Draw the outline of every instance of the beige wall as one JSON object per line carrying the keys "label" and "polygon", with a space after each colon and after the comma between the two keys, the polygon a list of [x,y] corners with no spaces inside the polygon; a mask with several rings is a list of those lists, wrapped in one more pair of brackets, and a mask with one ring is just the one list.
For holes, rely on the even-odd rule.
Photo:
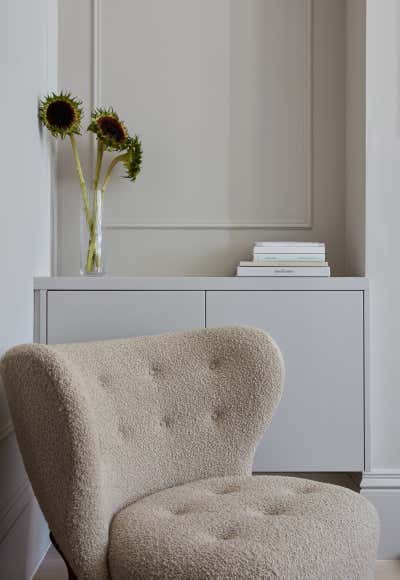
{"label": "beige wall", "polygon": [[346,251],[345,260],[345,272],[350,275],[365,275],[365,269],[365,63],[365,35],[366,13],[365,0],[347,0],[346,5],[346,156],[346,171],[345,242]]}
{"label": "beige wall", "polygon": [[[38,275],[49,275],[51,259],[51,191],[50,142],[38,126],[37,109],[39,100],[47,91],[55,89],[57,84],[57,4],[51,0],[5,0],[2,4],[2,16],[0,22],[0,52],[2,60],[3,81],[0,99],[3,112],[2,128],[7,138],[1,140],[2,176],[0,222],[1,268],[0,303],[0,355],[17,343],[31,342],[33,338],[33,276]],[[30,580],[48,545],[48,530],[34,498],[22,463],[7,406],[3,387],[0,383],[0,578],[10,580]]]}
{"label": "beige wall", "polygon": [[[109,272],[117,275],[186,274],[227,275],[233,273],[236,262],[247,257],[256,239],[325,240],[335,273],[344,273],[345,153],[345,0],[254,0],[244,3],[237,0],[169,0],[167,9],[164,0],[98,1],[98,49],[95,53],[99,74],[93,95],[93,15],[90,0],[60,0],[60,87],[69,88],[88,102],[100,97],[102,105],[113,104],[131,127],[142,135],[145,151],[143,172],[134,186],[123,180],[114,179],[106,204],[106,248]],[[60,148],[59,197],[59,273],[76,275],[79,265],[79,192],[66,143]],[[86,156],[88,149],[83,141],[81,149]],[[253,224],[269,226],[255,229]]]}

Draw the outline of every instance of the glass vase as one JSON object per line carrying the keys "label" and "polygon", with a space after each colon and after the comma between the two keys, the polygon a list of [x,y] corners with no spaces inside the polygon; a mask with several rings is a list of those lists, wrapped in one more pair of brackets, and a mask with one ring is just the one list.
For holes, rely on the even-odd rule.
{"label": "glass vase", "polygon": [[88,199],[82,201],[81,214],[81,250],[80,269],[81,275],[88,276],[101,276],[105,274],[102,229],[103,207],[103,193],[99,190],[88,193]]}

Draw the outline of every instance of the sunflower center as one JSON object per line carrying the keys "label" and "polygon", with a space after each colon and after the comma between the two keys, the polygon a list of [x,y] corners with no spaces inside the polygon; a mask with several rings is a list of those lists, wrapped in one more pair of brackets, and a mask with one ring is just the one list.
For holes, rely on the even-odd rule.
{"label": "sunflower center", "polygon": [[111,138],[115,143],[121,143],[125,141],[126,135],[124,130],[120,122],[116,119],[110,116],[104,116],[98,119],[98,124],[102,133],[106,137]]}
{"label": "sunflower center", "polygon": [[47,120],[49,125],[65,130],[70,128],[73,124],[75,120],[75,113],[74,109],[71,104],[65,101],[54,101],[48,105],[46,113]]}

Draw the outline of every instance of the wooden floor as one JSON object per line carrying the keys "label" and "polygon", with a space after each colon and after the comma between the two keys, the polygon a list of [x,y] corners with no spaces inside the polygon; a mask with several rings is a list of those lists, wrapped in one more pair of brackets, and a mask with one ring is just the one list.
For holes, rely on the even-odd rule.
{"label": "wooden floor", "polygon": [[[34,578],[34,580],[68,580],[68,578],[65,566],[63,562],[53,547],[51,547]],[[400,580],[400,561],[378,561],[376,567],[375,580]]]}
{"label": "wooden floor", "polygon": [[51,546],[46,556],[34,577],[34,580],[68,580],[68,576],[66,568],[64,563],[62,559],[61,559],[53,546]]}

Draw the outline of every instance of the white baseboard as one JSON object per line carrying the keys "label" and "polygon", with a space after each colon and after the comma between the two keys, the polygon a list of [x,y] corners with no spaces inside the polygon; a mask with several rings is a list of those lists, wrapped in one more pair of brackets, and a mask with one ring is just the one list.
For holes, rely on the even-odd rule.
{"label": "white baseboard", "polygon": [[378,556],[379,560],[395,560],[400,559],[400,471],[378,470],[374,470],[376,471],[364,473],[361,482],[361,493],[374,504],[378,511],[381,522],[381,529],[380,542]]}

